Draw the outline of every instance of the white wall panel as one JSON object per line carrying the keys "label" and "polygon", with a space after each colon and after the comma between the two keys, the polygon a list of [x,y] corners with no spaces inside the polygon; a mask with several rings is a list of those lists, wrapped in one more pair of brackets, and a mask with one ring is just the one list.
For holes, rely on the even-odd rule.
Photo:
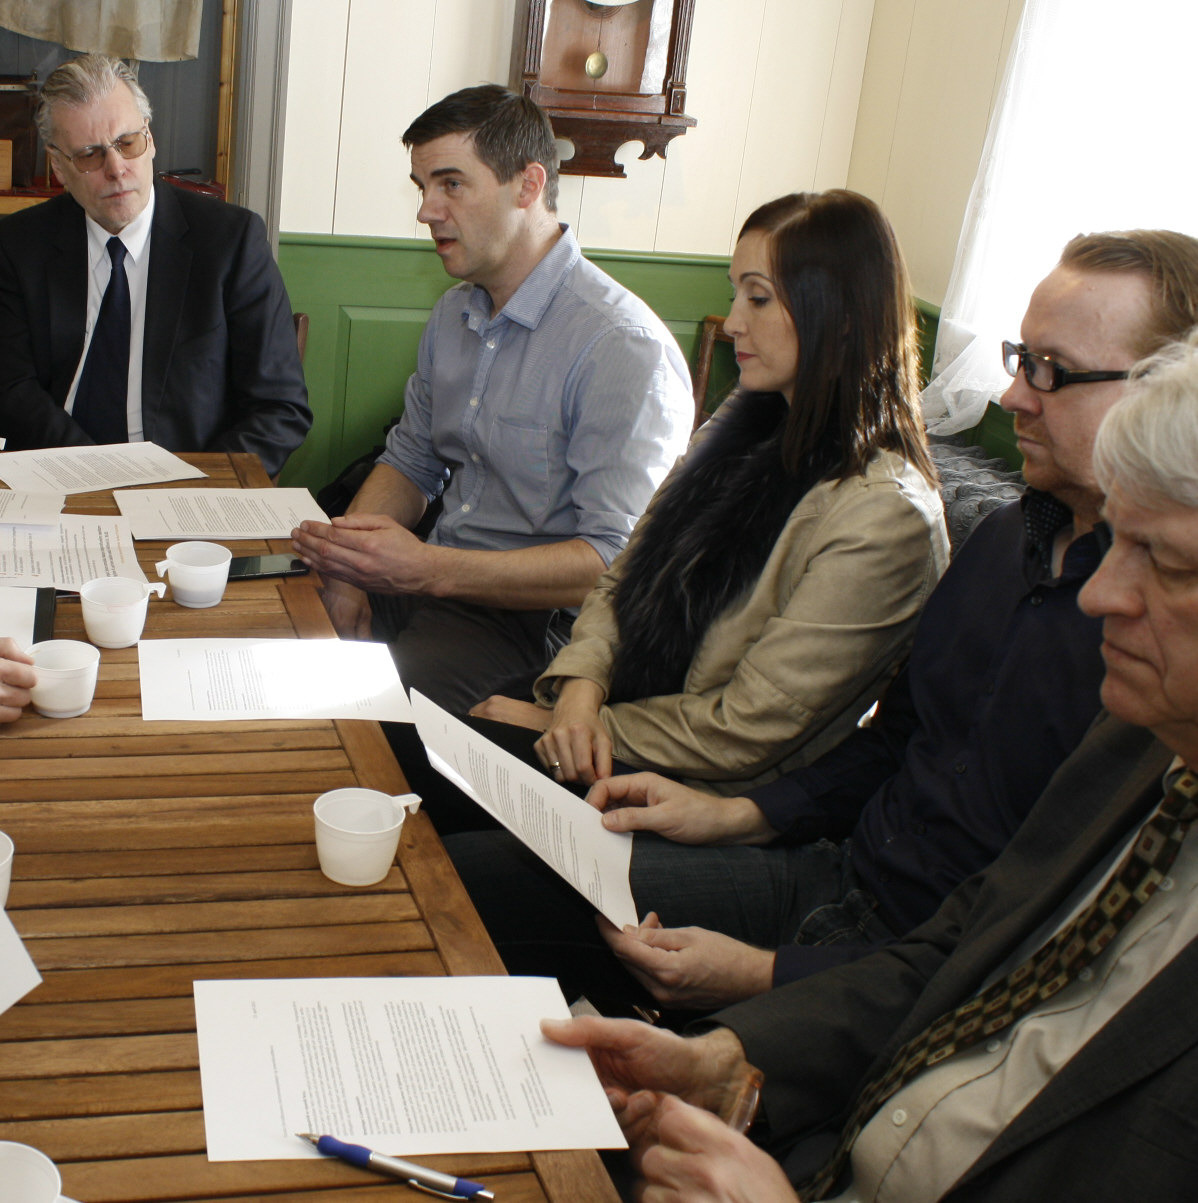
{"label": "white wall panel", "polygon": [[435,8],[423,0],[351,0],[339,163],[333,234],[412,237],[416,229],[417,193],[409,178],[410,164],[399,135],[427,105]]}
{"label": "white wall panel", "polygon": [[704,0],[696,6],[687,75],[687,112],[697,119],[698,125],[670,143],[655,237],[655,250],[669,252],[729,254],[733,240],[738,194],[766,0]]}
{"label": "white wall panel", "polygon": [[894,223],[909,263],[915,294],[938,304],[942,301],[955,254],[961,221],[976,172],[997,85],[1023,0],[972,0],[968,5],[952,0],[877,0],[849,178],[851,185],[878,200]]}
{"label": "white wall panel", "polygon": [[813,184],[816,190],[844,187],[847,182],[869,41],[874,5],[874,0],[843,0],[830,77],[824,123]]}
{"label": "white wall panel", "polygon": [[343,83],[350,0],[297,0],[292,8],[285,137],[282,160],[280,227],[291,232],[328,233],[332,228],[339,159]]}

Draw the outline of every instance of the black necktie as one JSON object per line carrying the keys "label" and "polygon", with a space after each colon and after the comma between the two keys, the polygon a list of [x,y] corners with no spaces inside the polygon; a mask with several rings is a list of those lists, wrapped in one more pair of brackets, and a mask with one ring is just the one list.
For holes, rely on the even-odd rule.
{"label": "black necktie", "polygon": [[1154,892],[1175,858],[1191,824],[1198,816],[1198,777],[1188,769],[1180,774],[1135,841],[1098,890],[1096,898],[1025,961],[985,990],[930,1025],[900,1049],[885,1072],[864,1087],[832,1157],[816,1176],[797,1190],[803,1200],[822,1200],[843,1169],[857,1136],[882,1104],[921,1071],[1009,1027],[1068,984],[1101,953]]}
{"label": "black necktie", "polygon": [[90,346],[77,389],[72,417],[98,444],[123,443],[128,441],[127,412],[127,393],[131,320],[128,282],[124,266],[126,247],[118,236],[108,239],[107,248],[111,261],[111,273],[100,307]]}

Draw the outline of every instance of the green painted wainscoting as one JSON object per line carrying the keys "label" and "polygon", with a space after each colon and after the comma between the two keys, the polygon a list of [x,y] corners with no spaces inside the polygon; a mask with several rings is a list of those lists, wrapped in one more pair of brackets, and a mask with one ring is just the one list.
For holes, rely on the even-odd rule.
{"label": "green painted wainscoting", "polygon": [[[402,410],[404,385],[415,364],[420,333],[435,302],[451,284],[428,240],[285,234],[280,235],[279,261],[294,311],[308,313],[310,322],[304,366],[315,422],[305,444],[291,456],[280,483],[319,489],[352,460],[381,442],[384,426]],[[588,258],[648,302],[675,335],[689,363],[693,364],[703,317],[728,311],[728,258],[587,251]],[[718,344],[707,396],[718,399],[736,378],[730,346]]]}
{"label": "green painted wainscoting", "polygon": [[[381,442],[386,424],[402,411],[404,382],[414,368],[420,334],[434,303],[451,284],[428,240],[281,234],[278,258],[294,310],[309,314],[310,325],[304,366],[315,423],[304,445],[291,456],[280,482],[318,490],[352,460]],[[647,301],[675,335],[690,365],[694,364],[701,325],[706,315],[726,313],[729,300],[728,257],[588,251],[588,258]],[[731,347],[720,343],[716,347],[707,393],[706,407],[711,410],[736,379]],[[923,374],[929,371],[939,311],[935,305],[917,301]],[[1006,455],[1013,442],[1001,422],[1007,415],[997,410],[994,424],[976,432],[994,454]]]}

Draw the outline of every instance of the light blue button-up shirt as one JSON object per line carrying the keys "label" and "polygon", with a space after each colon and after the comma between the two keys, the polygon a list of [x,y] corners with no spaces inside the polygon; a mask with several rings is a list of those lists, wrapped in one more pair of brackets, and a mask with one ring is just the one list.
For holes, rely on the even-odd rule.
{"label": "light blue button-up shirt", "polygon": [[646,304],[582,257],[575,236],[563,225],[563,234],[497,315],[491,316],[490,298],[483,288],[464,283],[449,290],[436,305],[420,341],[417,369],[407,383],[403,419],[391,430],[381,461],[404,473],[431,500],[444,490],[444,509],[429,542],[468,549],[505,550],[579,538],[593,546],[607,565],[619,553],[658,484],[687,445],[694,413],[688,370],[674,338]]}

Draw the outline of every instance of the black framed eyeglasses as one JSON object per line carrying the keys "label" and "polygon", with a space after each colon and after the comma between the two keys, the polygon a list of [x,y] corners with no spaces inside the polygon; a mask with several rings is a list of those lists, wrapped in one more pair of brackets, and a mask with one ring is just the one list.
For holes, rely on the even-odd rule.
{"label": "black framed eyeglasses", "polygon": [[1024,344],[1003,340],[1002,347],[1004,368],[1013,379],[1021,368],[1030,387],[1042,392],[1053,392],[1072,384],[1124,380],[1129,376],[1128,370],[1077,370],[1064,368],[1048,357],[1031,352]]}
{"label": "black framed eyeglasses", "polygon": [[109,149],[115,150],[124,160],[138,158],[146,152],[149,140],[148,124],[140,130],[120,135],[111,143],[87,146],[73,155],[50,143],[49,148],[71,162],[77,171],[84,174],[92,172],[103,166]]}

